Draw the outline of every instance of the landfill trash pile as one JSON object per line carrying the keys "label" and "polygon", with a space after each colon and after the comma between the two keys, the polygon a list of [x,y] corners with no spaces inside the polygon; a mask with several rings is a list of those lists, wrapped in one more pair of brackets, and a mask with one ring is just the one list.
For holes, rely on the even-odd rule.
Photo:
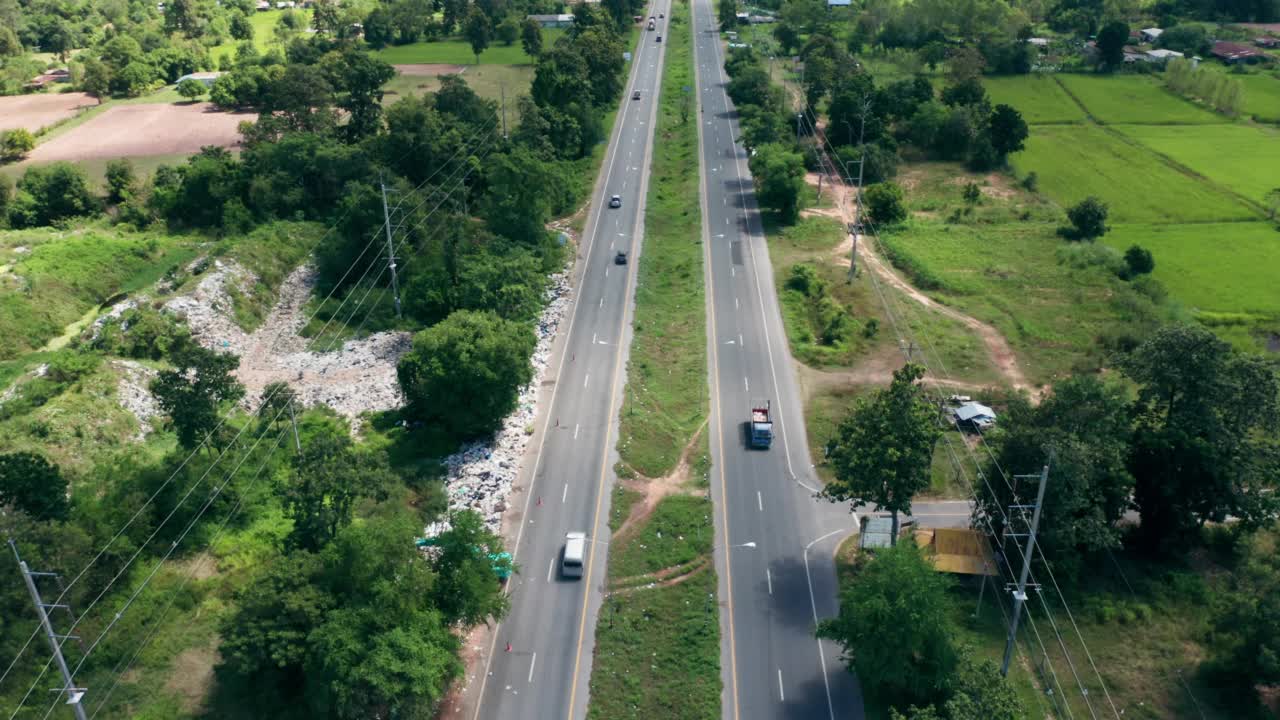
{"label": "landfill trash pile", "polygon": [[[525,430],[534,423],[538,390],[549,369],[552,343],[570,305],[571,285],[568,270],[550,276],[545,306],[536,326],[537,342],[531,361],[534,368],[533,381],[520,389],[517,407],[503,422],[501,427],[492,439],[467,445],[445,459],[446,472],[445,485],[450,511],[471,509],[480,514],[491,531],[499,531],[509,492],[516,477],[530,436]],[[430,538],[448,530],[448,521],[440,521],[426,527],[423,536]]]}
{"label": "landfill trash pile", "polygon": [[157,376],[157,371],[132,360],[118,360],[113,362],[122,371],[117,384],[117,398],[122,407],[132,413],[139,421],[139,430],[131,439],[135,442],[142,442],[153,429],[152,419],[161,416],[162,412],[156,400],[149,390],[151,381]]}
{"label": "landfill trash pile", "polygon": [[31,371],[15,379],[12,384],[3,391],[0,395],[0,405],[16,397],[21,388],[25,383],[34,378],[43,377],[47,374],[49,367],[47,363],[42,363]]}
{"label": "landfill trash pile", "polygon": [[[353,432],[358,431],[359,417],[363,412],[395,409],[404,403],[396,377],[396,362],[412,346],[409,332],[380,332],[361,339],[344,341],[341,346],[318,353],[307,348],[311,340],[298,334],[309,319],[305,309],[318,275],[312,265],[301,265],[282,282],[276,305],[259,329],[247,334],[234,322],[231,298],[227,291],[228,284],[246,293],[257,278],[234,262],[215,261],[213,271],[203,278],[192,293],[169,300],[164,309],[184,317],[196,339],[209,349],[238,354],[242,360],[235,374],[247,391],[242,404],[251,413],[260,403],[263,389],[272,382],[288,382],[304,406],[323,404],[352,420]],[[353,306],[350,311],[363,320],[363,314]]]}
{"label": "landfill trash pile", "polygon": [[[147,302],[147,296],[143,295],[136,298],[127,298],[116,303],[96,317],[90,327],[89,338],[90,343],[97,341],[101,334],[103,328],[107,323],[119,318],[127,312],[141,306]],[[126,329],[127,325],[121,328]]]}

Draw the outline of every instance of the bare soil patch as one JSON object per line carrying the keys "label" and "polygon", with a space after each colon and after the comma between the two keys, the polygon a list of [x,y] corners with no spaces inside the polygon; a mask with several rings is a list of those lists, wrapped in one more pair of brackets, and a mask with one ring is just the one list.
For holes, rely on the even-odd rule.
{"label": "bare soil patch", "polygon": [[99,102],[94,98],[84,93],[59,93],[55,94],[37,94],[0,97],[0,131],[23,128],[33,132],[74,116],[83,109],[96,106]]}
{"label": "bare soil patch", "polygon": [[691,474],[690,458],[701,434],[707,426],[707,420],[696,432],[681,452],[680,459],[675,469],[667,475],[659,478],[647,478],[643,476],[618,480],[627,489],[640,493],[642,497],[631,506],[628,516],[613,535],[611,542],[616,544],[636,530],[652,513],[661,499],[669,495],[690,492],[687,484]]}
{"label": "bare soil patch", "polygon": [[230,113],[216,110],[210,103],[188,104],[143,104],[112,107],[81,125],[37,146],[25,162],[30,163],[191,153],[196,153],[204,146],[234,147],[242,140],[238,130],[239,123],[257,119],[255,113]]}
{"label": "bare soil patch", "polygon": [[427,64],[399,64],[393,65],[394,69],[402,75],[417,77],[433,77],[443,75],[460,74],[466,70],[466,66],[462,65],[450,64],[429,63]]}
{"label": "bare soil patch", "polygon": [[171,672],[165,686],[166,690],[176,694],[180,698],[183,709],[189,713],[196,713],[201,710],[213,680],[213,669],[219,658],[216,641],[208,646],[190,648],[182,652],[174,659]]}

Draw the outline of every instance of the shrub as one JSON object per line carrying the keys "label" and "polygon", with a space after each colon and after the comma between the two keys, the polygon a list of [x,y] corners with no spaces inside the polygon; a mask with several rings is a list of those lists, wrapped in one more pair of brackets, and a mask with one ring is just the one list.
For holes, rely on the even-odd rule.
{"label": "shrub", "polygon": [[890,181],[873,185],[865,192],[866,209],[872,221],[882,225],[892,225],[906,220],[907,212],[904,202],[904,195],[900,186]]}
{"label": "shrub", "polygon": [[1067,210],[1067,215],[1072,227],[1060,228],[1058,232],[1062,236],[1070,240],[1091,241],[1105,234],[1109,229],[1106,223],[1108,212],[1108,205],[1096,196],[1090,196]]}
{"label": "shrub", "polygon": [[1151,252],[1136,244],[1129,247],[1124,254],[1124,258],[1126,265],[1126,271],[1125,280],[1151,273],[1155,266],[1154,260]]}
{"label": "shrub", "polygon": [[1032,171],[1026,175],[1021,182],[1022,187],[1029,192],[1037,192],[1038,188],[1038,176],[1036,172]]}
{"label": "shrub", "polygon": [[35,147],[35,137],[30,131],[23,128],[14,128],[0,133],[0,161],[8,162],[20,160]]}

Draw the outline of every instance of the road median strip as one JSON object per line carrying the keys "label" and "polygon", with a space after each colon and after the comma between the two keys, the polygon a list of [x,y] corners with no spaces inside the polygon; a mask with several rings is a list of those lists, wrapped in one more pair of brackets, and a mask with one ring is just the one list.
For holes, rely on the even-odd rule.
{"label": "road median strip", "polygon": [[655,138],[651,182],[646,205],[644,250],[640,257],[633,338],[619,437],[620,477],[632,477],[622,498],[615,492],[614,520],[626,518],[633,503],[645,502],[644,486],[677,485],[610,546],[608,588],[598,619],[588,717],[599,719],[665,717],[718,719],[720,715],[720,650],[715,573],[711,572],[712,506],[705,492],[708,461],[707,441],[691,442],[707,418],[706,347],[699,188],[696,98],[687,89],[693,86],[692,38],[687,7],[673,5],[667,21],[667,50]]}

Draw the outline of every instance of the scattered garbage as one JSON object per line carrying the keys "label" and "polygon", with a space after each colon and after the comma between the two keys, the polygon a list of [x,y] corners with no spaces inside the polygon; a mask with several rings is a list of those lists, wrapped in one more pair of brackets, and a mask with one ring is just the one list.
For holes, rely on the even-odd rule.
{"label": "scattered garbage", "polygon": [[[552,343],[569,307],[571,291],[569,269],[550,276],[545,306],[536,326],[537,343],[531,360],[534,368],[533,380],[520,390],[517,408],[503,422],[500,429],[491,440],[469,444],[445,459],[446,473],[445,484],[450,510],[470,509],[479,513],[490,530],[498,533],[511,488],[520,468],[520,464],[530,437],[525,429],[534,423],[538,390],[549,369]],[[447,521],[440,521],[424,528],[425,537],[433,537],[448,529]]]}
{"label": "scattered garbage", "polygon": [[152,420],[162,414],[161,408],[149,389],[151,382],[158,373],[153,369],[132,360],[117,360],[113,362],[122,371],[117,384],[117,398],[123,408],[131,412],[139,421],[139,430],[131,439],[135,442],[142,442],[153,429]]}

